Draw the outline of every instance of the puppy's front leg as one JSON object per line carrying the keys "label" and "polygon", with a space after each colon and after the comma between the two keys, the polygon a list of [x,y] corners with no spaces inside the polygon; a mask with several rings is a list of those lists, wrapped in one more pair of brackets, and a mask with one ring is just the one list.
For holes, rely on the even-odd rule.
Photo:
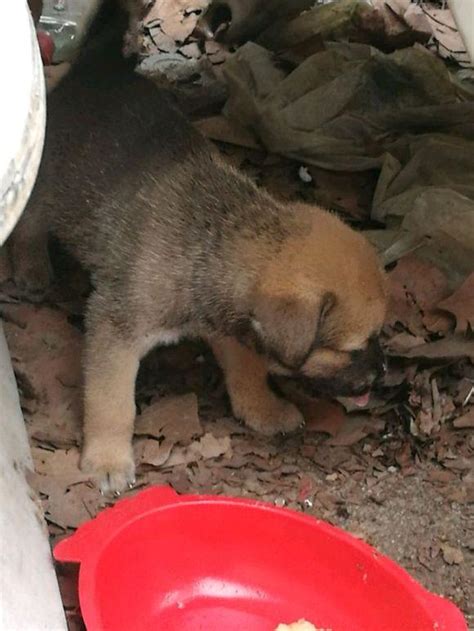
{"label": "puppy's front leg", "polygon": [[126,339],[106,320],[100,322],[95,318],[86,335],[86,341],[84,369],[84,421],[83,434],[84,438],[81,462],[82,470],[93,475],[103,493],[119,493],[135,482],[135,469],[132,445],[133,427],[135,416],[135,382],[140,360],[140,349],[137,343]]}
{"label": "puppy's front leg", "polygon": [[268,384],[267,379],[268,373],[265,360],[230,337],[209,340],[213,352],[225,375],[226,383],[234,414],[238,418],[242,419],[251,428],[265,435],[271,435],[281,432],[289,432],[295,430],[303,424],[303,417],[300,411],[291,403],[279,397],[273,393]]}

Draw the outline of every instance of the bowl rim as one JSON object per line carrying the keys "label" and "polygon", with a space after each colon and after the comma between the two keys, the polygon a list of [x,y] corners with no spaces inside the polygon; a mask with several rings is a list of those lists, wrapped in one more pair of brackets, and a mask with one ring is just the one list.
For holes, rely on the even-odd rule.
{"label": "bowl rim", "polygon": [[109,546],[120,534],[137,522],[147,518],[151,514],[181,506],[214,505],[240,507],[258,511],[265,511],[285,520],[300,522],[320,531],[339,544],[344,545],[377,562],[382,572],[386,572],[406,593],[412,599],[438,624],[437,631],[468,631],[467,624],[462,613],[451,601],[444,597],[431,592],[394,561],[363,540],[356,537],[350,533],[323,520],[288,508],[281,508],[267,502],[247,498],[207,495],[185,494],[179,495],[169,487],[160,485],[147,488],[133,496],[119,501],[113,506],[104,510],[96,517],[81,525],[73,535],[60,541],[54,548],[54,556],[57,561],[80,563],[79,580],[79,596],[82,614],[87,627],[97,631],[104,629],[95,599],[97,579],[96,570],[99,562]]}

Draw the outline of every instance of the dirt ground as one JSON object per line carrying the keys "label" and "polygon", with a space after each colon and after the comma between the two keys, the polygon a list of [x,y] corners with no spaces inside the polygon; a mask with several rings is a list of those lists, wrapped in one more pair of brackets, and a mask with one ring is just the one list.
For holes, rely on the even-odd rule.
{"label": "dirt ground", "polygon": [[[474,626],[474,471],[473,349],[469,317],[463,330],[461,316],[453,299],[443,311],[438,304],[453,296],[436,269],[410,254],[390,269],[393,301],[383,340],[391,359],[387,380],[365,411],[353,411],[336,402],[303,399],[296,393],[288,393],[301,405],[307,421],[303,432],[270,440],[256,435],[232,419],[221,375],[208,348],[194,342],[155,351],[142,363],[137,390],[138,416],[135,439],[138,479],[133,493],[150,484],[170,484],[178,493],[209,493],[258,498],[324,519],[360,537],[397,561],[426,587],[455,601]],[[12,284],[7,282],[0,304],[37,469],[30,482],[41,498],[53,545],[109,503],[77,468],[80,439],[81,397],[80,355],[82,340],[82,306],[88,290],[87,278],[60,252],[55,253],[59,281],[47,303],[39,306],[18,302]],[[301,179],[300,165],[271,156],[222,145],[226,157],[282,199],[302,199],[332,207],[357,227],[370,227],[366,211],[374,186],[373,173],[351,176],[311,170],[311,182]],[[70,629],[81,629],[74,573],[70,568],[57,567]]]}

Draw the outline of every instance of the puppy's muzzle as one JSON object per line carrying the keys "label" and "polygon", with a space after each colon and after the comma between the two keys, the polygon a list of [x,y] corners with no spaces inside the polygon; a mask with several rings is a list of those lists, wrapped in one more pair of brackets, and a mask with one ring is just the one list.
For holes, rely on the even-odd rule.
{"label": "puppy's muzzle", "polygon": [[288,378],[309,395],[314,396],[345,397],[358,397],[363,396],[382,383],[387,370],[387,362],[377,338],[371,338],[366,349],[351,352],[351,362],[345,367],[325,376],[318,376],[312,377],[301,375],[294,375]]}
{"label": "puppy's muzzle", "polygon": [[354,389],[360,391],[355,394],[363,394],[376,386],[380,385],[383,381],[388,369],[387,360],[382,349],[378,338],[374,337],[369,340],[366,351],[356,351],[353,355],[351,364],[349,370],[354,374],[358,373],[361,377],[360,381],[354,380]]}

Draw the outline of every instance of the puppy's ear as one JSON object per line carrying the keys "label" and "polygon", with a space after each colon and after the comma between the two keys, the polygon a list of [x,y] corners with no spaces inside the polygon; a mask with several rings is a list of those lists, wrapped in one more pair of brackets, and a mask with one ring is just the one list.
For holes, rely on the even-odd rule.
{"label": "puppy's ear", "polygon": [[311,303],[294,297],[287,298],[262,296],[257,305],[251,325],[260,342],[262,350],[284,365],[290,368],[298,368],[322,338],[331,311],[335,304],[335,295],[329,292],[322,294],[319,300]]}

